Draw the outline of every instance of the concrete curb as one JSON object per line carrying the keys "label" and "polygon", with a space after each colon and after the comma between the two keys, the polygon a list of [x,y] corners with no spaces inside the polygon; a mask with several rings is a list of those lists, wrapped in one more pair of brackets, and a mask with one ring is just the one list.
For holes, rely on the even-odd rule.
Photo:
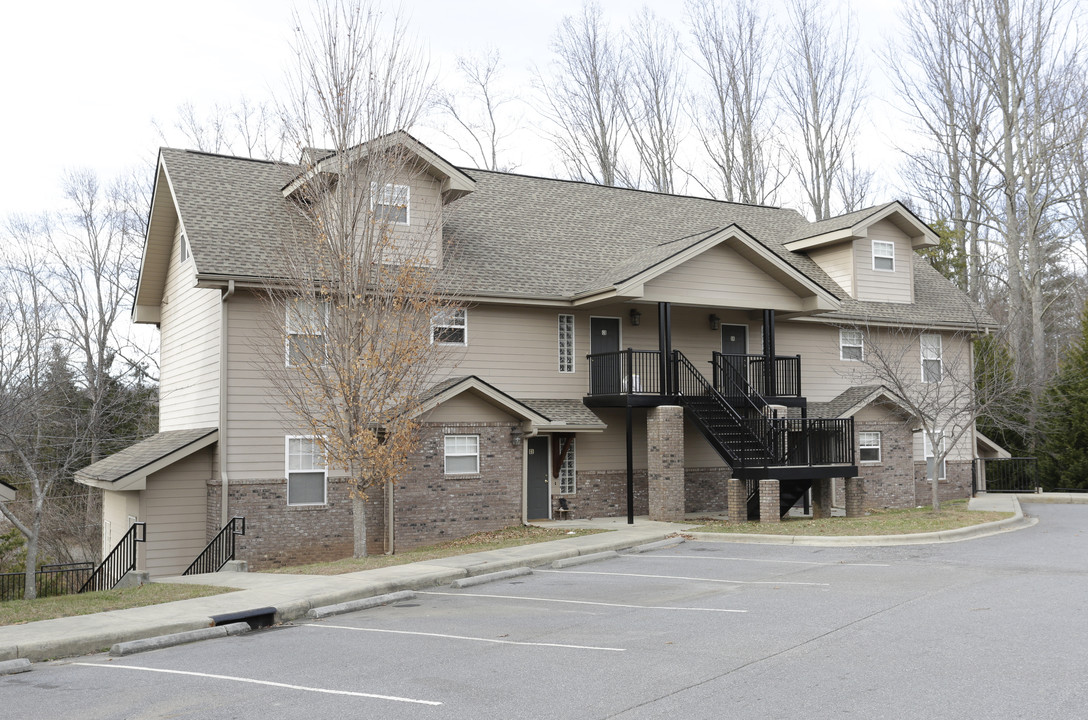
{"label": "concrete curb", "polygon": [[682,537],[670,538],[637,546],[631,549],[631,553],[641,553],[674,547],[684,543],[685,539]]}
{"label": "concrete curb", "polygon": [[19,659],[8,660],[0,662],[0,675],[17,674],[17,673],[28,672],[31,668],[31,664],[29,660],[24,658],[17,658]]}
{"label": "concrete curb", "polygon": [[530,567],[520,567],[491,573],[483,574],[457,580],[451,583],[451,587],[458,589],[480,585],[511,578],[529,575],[533,572]]}
{"label": "concrete curb", "polygon": [[733,533],[687,532],[683,535],[699,541],[832,547],[888,546],[958,542],[1031,527],[1037,523],[1037,518],[1024,518],[1019,502],[1015,501],[1015,515],[1011,518],[958,529],[925,533],[876,536],[838,536],[832,537],[810,536],[762,535]]}
{"label": "concrete curb", "polygon": [[413,599],[417,597],[416,593],[412,591],[400,591],[331,605],[313,608],[308,611],[307,617],[311,619],[317,619],[380,606],[400,601]]}
{"label": "concrete curb", "polygon": [[612,550],[553,561],[550,566],[552,569],[559,569],[586,564],[608,559],[619,557],[619,552]]}
{"label": "concrete curb", "polygon": [[205,640],[242,634],[250,631],[250,625],[244,621],[221,626],[205,628],[186,632],[164,635],[133,641],[114,644],[110,649],[110,656],[123,656]]}

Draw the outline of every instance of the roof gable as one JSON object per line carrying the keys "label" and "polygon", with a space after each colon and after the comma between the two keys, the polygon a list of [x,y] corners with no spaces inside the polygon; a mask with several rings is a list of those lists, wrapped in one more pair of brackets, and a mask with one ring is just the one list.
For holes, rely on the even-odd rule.
{"label": "roof gable", "polygon": [[802,251],[868,237],[868,228],[885,219],[893,223],[896,227],[910,238],[912,248],[916,249],[935,246],[939,240],[935,232],[898,200],[882,205],[868,208],[814,223],[801,229],[795,237],[786,241],[785,246],[793,251]]}

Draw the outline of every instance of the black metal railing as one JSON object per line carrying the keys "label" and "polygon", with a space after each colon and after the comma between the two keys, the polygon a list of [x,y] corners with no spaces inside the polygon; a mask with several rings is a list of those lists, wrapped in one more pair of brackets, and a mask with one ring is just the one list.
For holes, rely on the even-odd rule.
{"label": "black metal railing", "polygon": [[663,394],[660,352],[655,351],[627,349],[620,351],[588,355],[590,375],[589,395],[642,394]]}
{"label": "black metal railing", "polygon": [[773,448],[775,464],[795,466],[854,465],[854,418],[837,419],[815,418],[778,418],[770,421],[774,428]]}
{"label": "black metal railing", "polygon": [[711,361],[713,369],[713,384],[715,389],[732,405],[739,410],[749,410],[763,414],[768,406],[766,399],[753,388],[749,382],[749,374],[746,364],[736,359],[743,356],[724,356],[720,353],[715,352]]}
{"label": "black metal railing", "polygon": [[[77,593],[95,567],[93,562],[78,562],[76,563],[48,564],[40,566],[35,573],[35,586],[37,598]],[[25,591],[25,572],[20,572],[0,574],[0,601],[23,599]]]}
{"label": "black metal railing", "polygon": [[185,571],[182,575],[188,575],[217,572],[228,562],[235,559],[235,537],[245,535],[245,517],[235,516],[225,525]]}
{"label": "black metal railing", "polygon": [[92,573],[78,590],[79,593],[111,589],[118,583],[125,574],[135,569],[137,562],[137,544],[146,541],[146,524],[142,522],[135,522],[102,562]]}
{"label": "black metal railing", "polygon": [[980,458],[975,460],[975,464],[981,464],[985,490],[989,492],[1021,492],[1034,493],[1038,485],[1038,468],[1037,459],[1033,457],[1014,457],[1012,458]]}
{"label": "black metal railing", "polygon": [[[801,364],[800,355],[790,356],[775,356],[772,363],[767,363],[767,356],[751,354],[725,354],[714,352],[712,361],[716,367],[731,367],[743,375],[756,393],[766,397],[801,397]],[[720,378],[715,374],[716,382]]]}

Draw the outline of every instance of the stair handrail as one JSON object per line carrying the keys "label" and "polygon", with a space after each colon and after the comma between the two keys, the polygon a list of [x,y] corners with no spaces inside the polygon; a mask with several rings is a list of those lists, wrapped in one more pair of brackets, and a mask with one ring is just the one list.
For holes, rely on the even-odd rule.
{"label": "stair handrail", "polygon": [[725,361],[725,354],[715,351],[712,355],[711,365],[712,363],[716,376],[722,379],[723,386],[726,381],[738,391],[738,396],[745,399],[755,411],[762,413],[769,404],[765,398],[753,388],[746,378],[742,375],[737,367]]}
{"label": "stair handrail", "polygon": [[77,592],[80,593],[111,589],[129,572],[135,570],[137,563],[137,543],[146,542],[146,522],[134,522],[125,534],[87,579]]}
{"label": "stair handrail", "polygon": [[235,559],[236,548],[235,537],[245,535],[245,516],[234,516],[226,523],[198,556],[182,574],[187,575],[217,572],[228,562]]}

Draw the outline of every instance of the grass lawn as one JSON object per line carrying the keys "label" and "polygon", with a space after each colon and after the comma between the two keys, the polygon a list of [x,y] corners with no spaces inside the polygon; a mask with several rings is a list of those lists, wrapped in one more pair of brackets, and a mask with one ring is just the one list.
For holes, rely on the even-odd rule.
{"label": "grass lawn", "polygon": [[942,503],[939,513],[934,513],[929,506],[912,509],[870,510],[865,517],[857,518],[836,517],[817,520],[799,517],[788,517],[776,524],[765,524],[757,522],[732,523],[715,520],[692,530],[702,532],[820,536],[892,535],[943,531],[1011,518],[1014,513],[972,511],[968,510],[966,499]]}
{"label": "grass lawn", "polygon": [[150,583],[139,587],[41,598],[33,600],[16,600],[0,602],[0,626],[18,624],[42,620],[144,606],[235,591],[235,588],[189,584]]}
{"label": "grass lawn", "polygon": [[340,560],[274,569],[266,572],[294,574],[333,575],[373,569],[476,552],[506,548],[602,532],[607,530],[577,529],[572,530],[515,525],[495,531],[478,533],[459,539],[397,553],[393,555],[373,555],[363,559],[344,558]]}

